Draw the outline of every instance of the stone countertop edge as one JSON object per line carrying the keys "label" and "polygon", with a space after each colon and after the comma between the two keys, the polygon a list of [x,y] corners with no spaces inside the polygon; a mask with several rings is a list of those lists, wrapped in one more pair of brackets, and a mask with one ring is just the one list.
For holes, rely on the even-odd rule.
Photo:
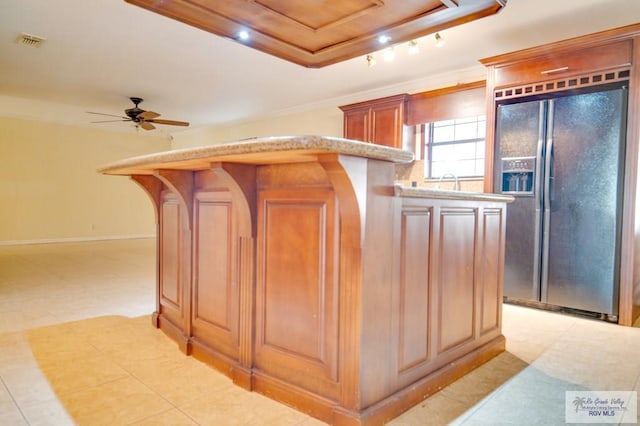
{"label": "stone countertop edge", "polygon": [[254,138],[231,142],[158,152],[129,158],[114,162],[98,168],[98,172],[108,174],[131,168],[174,163],[192,160],[203,160],[210,158],[214,161],[224,161],[224,156],[235,156],[245,154],[256,154],[273,152],[304,151],[334,153],[388,161],[396,163],[411,163],[414,159],[413,153],[394,148],[341,138],[334,137],[307,135],[289,136]]}
{"label": "stone countertop edge", "polygon": [[419,198],[468,200],[475,201],[503,202],[510,203],[514,201],[514,196],[488,193],[471,192],[448,190],[435,189],[425,188],[407,187],[397,184],[394,187],[394,195],[400,197]]}

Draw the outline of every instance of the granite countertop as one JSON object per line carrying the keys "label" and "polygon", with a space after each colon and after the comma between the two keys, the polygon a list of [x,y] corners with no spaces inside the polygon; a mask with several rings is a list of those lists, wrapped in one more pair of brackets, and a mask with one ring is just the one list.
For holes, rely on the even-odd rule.
{"label": "granite countertop", "polygon": [[160,152],[124,159],[98,168],[99,173],[118,175],[149,174],[158,169],[199,170],[208,169],[213,162],[232,162],[250,164],[272,164],[292,162],[317,161],[317,156],[331,153],[362,157],[398,163],[411,163],[414,158],[413,153],[389,147],[334,137],[304,135],[293,136],[255,138],[233,142]]}
{"label": "granite countertop", "polygon": [[402,197],[441,199],[450,199],[480,201],[484,201],[505,202],[509,203],[514,200],[514,196],[489,193],[471,192],[451,190],[446,190],[426,188],[407,187],[397,184],[394,187],[394,195]]}

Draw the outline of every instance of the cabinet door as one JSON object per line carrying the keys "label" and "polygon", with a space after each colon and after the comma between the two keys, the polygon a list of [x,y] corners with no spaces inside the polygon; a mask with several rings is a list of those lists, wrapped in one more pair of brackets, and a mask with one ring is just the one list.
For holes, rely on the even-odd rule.
{"label": "cabinet door", "polygon": [[370,116],[370,107],[366,107],[349,111],[344,113],[344,137],[348,139],[363,141],[368,142],[370,134],[369,130]]}
{"label": "cabinet door", "polygon": [[371,132],[370,141],[376,144],[397,148],[402,148],[402,130],[403,124],[404,102],[391,102],[378,105],[372,106],[371,111]]}

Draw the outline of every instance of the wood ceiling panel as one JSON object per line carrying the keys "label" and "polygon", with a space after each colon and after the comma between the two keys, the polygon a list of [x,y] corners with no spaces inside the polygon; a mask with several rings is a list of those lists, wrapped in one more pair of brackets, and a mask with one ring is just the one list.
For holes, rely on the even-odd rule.
{"label": "wood ceiling panel", "polygon": [[391,37],[390,46],[497,13],[507,0],[295,0],[126,0],[125,1],[202,29],[217,35],[237,40],[240,30],[247,30],[251,37],[243,44],[306,67],[318,68],[379,50],[386,47],[378,43],[377,37],[383,34]]}

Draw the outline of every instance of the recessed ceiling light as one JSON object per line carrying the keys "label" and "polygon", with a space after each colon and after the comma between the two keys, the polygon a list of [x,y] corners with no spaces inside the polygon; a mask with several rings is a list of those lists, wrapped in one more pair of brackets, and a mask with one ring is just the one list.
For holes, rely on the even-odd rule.
{"label": "recessed ceiling light", "polygon": [[237,38],[242,41],[246,41],[250,39],[250,35],[248,31],[246,30],[242,30],[237,33]]}
{"label": "recessed ceiling light", "polygon": [[387,35],[380,35],[377,39],[380,44],[387,44],[391,39],[391,37]]}

